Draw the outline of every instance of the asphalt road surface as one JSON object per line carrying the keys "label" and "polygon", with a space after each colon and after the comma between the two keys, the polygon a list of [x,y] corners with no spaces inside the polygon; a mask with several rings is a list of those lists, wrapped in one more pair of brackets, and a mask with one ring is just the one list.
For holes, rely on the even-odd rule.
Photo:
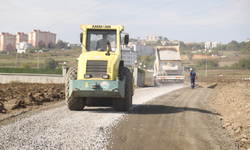
{"label": "asphalt road surface", "polygon": [[212,93],[213,89],[203,88],[199,88],[191,89],[182,85],[168,85],[170,86],[142,88],[137,89],[133,98],[133,107],[127,112],[116,112],[110,107],[87,107],[82,111],[69,111],[63,101],[63,103],[55,108],[51,108],[45,111],[34,113],[31,115],[17,119],[9,124],[0,126],[0,149],[92,149],[112,149],[117,150],[121,149],[128,150],[135,149],[150,150],[171,149],[176,150],[181,149],[186,150],[195,149],[235,149],[234,142],[222,128],[216,113],[206,104]]}

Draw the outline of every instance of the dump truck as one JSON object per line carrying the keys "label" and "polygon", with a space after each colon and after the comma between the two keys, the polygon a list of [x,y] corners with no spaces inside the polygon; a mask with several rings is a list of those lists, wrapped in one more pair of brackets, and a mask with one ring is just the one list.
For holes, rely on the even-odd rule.
{"label": "dump truck", "polygon": [[133,78],[130,68],[124,67],[124,62],[121,58],[121,44],[128,44],[129,40],[129,36],[127,33],[123,33],[124,28],[123,25],[88,25],[82,24],[81,28],[83,32],[80,35],[80,40],[82,44],[82,52],[78,58],[77,66],[70,67],[67,73],[65,84],[65,97],[67,106],[71,110],[82,110],[85,106],[89,106],[87,100],[90,101],[95,99],[103,100],[107,99],[111,100],[112,104],[114,110],[119,111],[127,111],[132,105],[132,97],[134,93]]}
{"label": "dump truck", "polygon": [[182,61],[180,53],[179,46],[156,46],[155,55],[156,55],[156,59],[154,65],[154,75],[153,73],[154,80],[154,84],[157,85],[162,85],[168,83],[180,83],[184,82],[185,78],[184,73],[184,68],[182,65]]}

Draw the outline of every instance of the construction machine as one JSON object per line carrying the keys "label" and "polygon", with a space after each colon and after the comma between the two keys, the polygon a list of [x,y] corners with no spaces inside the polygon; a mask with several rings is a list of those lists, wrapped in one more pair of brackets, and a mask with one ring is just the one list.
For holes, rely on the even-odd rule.
{"label": "construction machine", "polygon": [[154,79],[154,84],[157,85],[163,85],[167,83],[183,83],[185,79],[184,72],[184,68],[182,65],[182,61],[180,53],[179,46],[156,46],[155,55],[156,53],[156,59],[154,65],[154,75],[153,73]]}
{"label": "construction machine", "polygon": [[70,68],[67,73],[65,87],[65,95],[67,107],[71,110],[81,110],[88,105],[87,100],[93,100],[96,98],[100,100],[108,99],[112,101],[112,105],[114,110],[119,111],[128,111],[132,105],[132,97],[134,93],[133,78],[132,74],[129,68],[124,67],[124,62],[121,58],[121,44],[128,44],[129,40],[129,36],[127,33],[123,33],[124,27],[121,25],[86,25],[82,24],[81,28],[83,32],[80,35],[80,40],[82,44],[82,52],[77,60],[78,60],[78,65]]}

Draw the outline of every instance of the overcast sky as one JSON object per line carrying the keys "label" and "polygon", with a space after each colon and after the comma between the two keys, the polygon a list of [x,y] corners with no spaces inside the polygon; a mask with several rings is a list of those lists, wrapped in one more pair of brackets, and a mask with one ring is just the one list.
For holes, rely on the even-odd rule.
{"label": "overcast sky", "polygon": [[216,41],[224,44],[234,40],[241,42],[250,37],[250,0],[163,0],[94,0],[0,0],[0,32],[8,32],[11,34],[18,32],[23,32],[27,33],[35,29],[39,29],[43,31],[49,31],[57,34],[57,39],[72,43],[79,43],[79,35],[81,31],[80,24],[120,25],[124,25],[125,32],[129,33],[131,38],[136,38],[145,39],[147,35],[152,34],[165,37],[176,40],[184,41],[185,43],[194,42]]}

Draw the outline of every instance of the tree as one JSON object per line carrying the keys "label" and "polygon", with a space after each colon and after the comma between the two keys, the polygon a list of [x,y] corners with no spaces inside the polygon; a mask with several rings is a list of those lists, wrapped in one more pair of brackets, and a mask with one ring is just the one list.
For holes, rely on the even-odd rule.
{"label": "tree", "polygon": [[185,43],[181,41],[179,43],[181,52],[183,50],[188,50],[188,48],[185,44]]}
{"label": "tree", "polygon": [[67,43],[62,41],[58,41],[56,45],[56,48],[60,49],[65,48],[67,47]]}
{"label": "tree", "polygon": [[27,49],[26,51],[28,54],[32,53],[36,52],[35,51],[31,49]]}
{"label": "tree", "polygon": [[137,60],[139,61],[138,64],[139,62],[142,63],[142,67],[144,67],[145,64],[146,69],[151,69],[153,67],[155,59],[155,55],[150,56],[148,55],[144,55],[142,56],[137,56]]}
{"label": "tree", "polygon": [[183,51],[179,52],[182,54],[180,55],[185,55],[187,53]]}
{"label": "tree", "polygon": [[189,60],[191,61],[193,57],[193,55],[194,54],[190,53],[188,55]]}
{"label": "tree", "polygon": [[156,57],[157,56],[153,55],[149,57],[149,60],[154,62],[156,58]]}
{"label": "tree", "polygon": [[162,40],[162,36],[160,36],[157,38],[161,41]]}
{"label": "tree", "polygon": [[[139,40],[137,39],[130,38],[129,41],[132,42],[137,42]],[[124,40],[123,39],[123,41],[124,41]]]}
{"label": "tree", "polygon": [[148,61],[150,61],[150,59],[149,55],[145,55],[141,57],[141,62]]}
{"label": "tree", "polygon": [[250,58],[248,59],[242,58],[244,59],[242,59],[237,63],[232,64],[231,67],[235,69],[250,69]]}
{"label": "tree", "polygon": [[245,48],[247,44],[247,43],[243,41],[243,42],[238,43],[241,50]]}
{"label": "tree", "polygon": [[162,45],[160,40],[159,39],[156,43],[157,46],[161,46]]}
{"label": "tree", "polygon": [[0,50],[0,54],[7,54],[7,51],[3,51],[5,50],[1,51]]}
{"label": "tree", "polygon": [[250,42],[247,42],[245,47],[244,50],[246,52],[250,52]]}
{"label": "tree", "polygon": [[168,41],[168,38],[166,37],[162,38],[165,40],[163,41]]}
{"label": "tree", "polygon": [[228,50],[239,50],[239,46],[240,47],[238,43],[238,42],[233,40],[233,42],[232,40],[229,44],[228,42],[227,49]]}
{"label": "tree", "polygon": [[44,43],[40,41],[38,44],[39,49],[45,48],[46,47],[45,43]]}
{"label": "tree", "polygon": [[55,48],[55,45],[51,43],[49,43],[48,46],[49,49],[51,49]]}
{"label": "tree", "polygon": [[47,69],[54,69],[58,66],[58,62],[54,61],[55,60],[51,58],[47,58],[45,61],[45,66],[43,66]]}
{"label": "tree", "polygon": [[227,44],[225,45],[220,44],[216,47],[218,48],[212,48],[215,50],[226,50],[227,48]]}
{"label": "tree", "polygon": [[[207,62],[207,66],[212,67],[218,67],[219,65],[218,61],[214,60],[212,60],[208,59]],[[202,59],[204,60],[200,60],[196,62],[195,61],[195,66],[205,68],[206,64],[206,59]]]}

